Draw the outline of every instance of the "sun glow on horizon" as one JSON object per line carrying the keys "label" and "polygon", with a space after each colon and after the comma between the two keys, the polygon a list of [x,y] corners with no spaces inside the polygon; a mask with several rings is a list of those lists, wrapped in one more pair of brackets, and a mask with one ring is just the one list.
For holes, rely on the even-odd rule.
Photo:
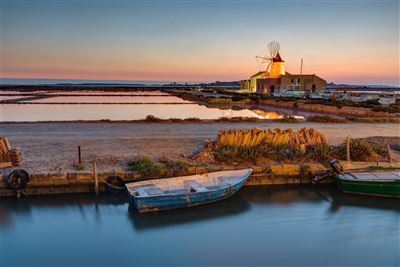
{"label": "sun glow on horizon", "polygon": [[[254,57],[272,39],[279,40],[287,71],[291,73],[300,73],[300,58],[304,59],[303,73],[316,74],[329,82],[344,83],[399,85],[399,3],[395,1],[335,4],[326,2],[294,4],[282,3],[267,3],[272,11],[270,16],[262,16],[266,3],[255,3],[251,6],[238,2],[227,6],[222,3],[179,2],[163,3],[121,2],[114,3],[46,2],[3,2],[2,78],[109,80],[154,80],[186,82],[238,81],[246,78],[260,70]],[[280,20],[279,27],[272,27],[275,22]],[[285,12],[285,20],[281,20],[281,12]],[[314,16],[300,16],[308,13]],[[242,13],[243,7],[248,12]]]}

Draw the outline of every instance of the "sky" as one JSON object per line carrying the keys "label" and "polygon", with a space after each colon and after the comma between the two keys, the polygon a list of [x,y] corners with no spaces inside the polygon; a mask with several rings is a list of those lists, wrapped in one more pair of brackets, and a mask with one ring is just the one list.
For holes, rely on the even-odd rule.
{"label": "sky", "polygon": [[38,78],[59,79],[169,81],[229,81],[245,79],[263,68],[257,62],[254,56],[264,54],[268,42],[275,40],[281,44],[281,54],[286,63],[286,71],[299,74],[301,57],[304,61],[303,73],[316,74],[330,82],[356,84],[376,84],[399,85],[399,1],[319,0],[298,1],[294,0],[273,1],[203,0],[145,1],[63,0],[1,0],[1,78]]}

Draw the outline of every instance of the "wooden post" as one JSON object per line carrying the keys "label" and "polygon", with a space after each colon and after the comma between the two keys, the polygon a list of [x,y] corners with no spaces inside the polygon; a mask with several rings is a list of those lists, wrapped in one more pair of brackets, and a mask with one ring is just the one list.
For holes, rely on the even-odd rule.
{"label": "wooden post", "polygon": [[391,151],[390,146],[391,145],[387,145],[388,160],[391,166],[393,164],[393,160]]}
{"label": "wooden post", "polygon": [[347,161],[351,161],[350,152],[350,138],[351,137],[347,136],[346,141],[346,147]]}
{"label": "wooden post", "polygon": [[96,161],[93,161],[93,174],[95,189],[95,194],[98,195],[99,193],[99,189],[97,170]]}
{"label": "wooden post", "polygon": [[81,146],[78,146],[78,163],[81,164],[82,163],[81,150]]}

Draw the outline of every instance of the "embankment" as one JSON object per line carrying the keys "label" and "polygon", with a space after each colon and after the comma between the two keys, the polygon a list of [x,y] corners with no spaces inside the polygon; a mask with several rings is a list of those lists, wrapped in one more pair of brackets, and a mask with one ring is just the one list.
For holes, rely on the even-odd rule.
{"label": "embankment", "polygon": [[[93,172],[52,172],[48,173],[38,173],[30,174],[30,183],[23,191],[23,195],[27,196],[36,195],[45,195],[95,192],[95,181]],[[326,170],[326,167],[320,164],[280,164],[278,165],[268,165],[246,166],[254,169],[253,173],[246,182],[245,186],[262,186],[285,185],[292,185],[313,184],[312,178],[317,174]],[[138,173],[130,171],[116,171],[114,172],[103,172],[98,174],[99,188],[100,193],[106,191],[104,183],[109,176],[118,176],[125,180],[143,180]],[[358,171],[363,168],[374,167],[386,168],[391,167],[400,168],[400,162],[390,164],[387,162],[341,162],[347,171]],[[224,170],[241,169],[245,167],[219,166],[208,166],[206,167],[189,167],[181,171],[179,176],[199,174]],[[2,175],[0,178],[0,197],[12,196],[16,196],[15,190],[9,189],[5,180],[6,176]],[[333,179],[329,178],[320,182],[322,183],[332,183]],[[158,178],[168,178],[164,176]]]}
{"label": "embankment", "polygon": [[[32,195],[46,195],[72,193],[95,192],[95,175],[91,172],[51,172],[47,173],[36,173],[30,174],[30,180],[29,184],[23,191],[23,195],[29,196]],[[265,165],[251,166],[254,170],[253,174],[248,180],[246,186],[267,185],[300,184],[311,184],[314,175],[325,170],[324,166],[317,164],[296,165],[292,164],[285,164],[281,165]],[[106,191],[104,184],[108,177],[113,176],[118,176],[126,180],[143,180],[138,173],[130,171],[117,171],[115,172],[102,172],[97,175],[99,183],[99,191],[102,192]],[[205,167],[189,167],[182,171],[178,176],[191,175],[225,170],[240,169],[245,167],[236,168],[229,166],[209,166]],[[16,196],[16,191],[9,188],[6,182],[6,176],[2,175],[0,185],[0,196]],[[328,183],[333,181],[328,179],[323,182]],[[160,178],[167,178],[163,174]]]}

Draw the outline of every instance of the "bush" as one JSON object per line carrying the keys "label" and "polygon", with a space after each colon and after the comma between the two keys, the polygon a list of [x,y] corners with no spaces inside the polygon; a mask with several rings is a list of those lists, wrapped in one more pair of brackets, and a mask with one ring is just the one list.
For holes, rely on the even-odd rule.
{"label": "bush", "polygon": [[325,144],[317,144],[319,145],[309,146],[306,149],[306,154],[308,155],[312,155],[313,159],[318,162],[326,162],[332,160],[332,149],[329,145]]}
{"label": "bush", "polygon": [[314,115],[316,116],[311,116],[307,118],[307,121],[310,122],[327,123],[345,123],[347,120],[344,118],[340,118],[327,115]]}
{"label": "bush", "polygon": [[381,112],[396,113],[400,113],[400,105],[396,104],[391,104],[388,106],[384,106],[378,105],[372,108],[374,109],[371,109],[375,112]]}
{"label": "bush", "polygon": [[287,116],[279,120],[279,122],[288,123],[299,123],[300,121],[299,119],[291,116]]}
{"label": "bush", "polygon": [[194,122],[198,122],[202,120],[196,117],[190,117],[185,119],[183,120],[185,121]]}
{"label": "bush", "polygon": [[154,116],[154,115],[149,114],[149,116],[148,114],[145,118],[145,121],[150,122],[159,122],[163,120],[159,118]]}
{"label": "bush", "polygon": [[183,119],[179,118],[171,118],[169,119],[171,122],[178,123],[179,122],[183,122]]}
{"label": "bush", "polygon": [[193,165],[187,162],[188,161],[179,160],[177,161],[170,161],[167,163],[166,164],[167,168],[172,170],[174,175],[179,175],[183,173],[187,170],[188,166],[189,167]]}
{"label": "bush", "polygon": [[264,145],[262,145],[257,146],[248,147],[228,146],[224,146],[219,148],[215,150],[214,155],[214,156],[216,160],[224,162],[239,161],[243,162],[244,161],[250,161],[254,163],[255,163],[264,155],[266,150],[266,146]]}
{"label": "bush", "polygon": [[[385,151],[378,147],[370,144],[366,141],[361,139],[354,139],[350,141],[350,156],[351,160],[356,161],[378,161],[382,160],[385,155]],[[344,143],[334,148],[333,149],[332,154],[334,158],[343,159],[341,160],[346,160],[346,143]]]}
{"label": "bush", "polygon": [[233,101],[231,100],[233,99],[227,98],[212,98],[208,100],[208,104],[217,105],[231,105]]}
{"label": "bush", "polygon": [[300,160],[300,159],[304,154],[302,150],[294,146],[285,144],[280,144],[282,145],[272,146],[270,151],[269,154],[270,158],[276,161],[291,162]]}
{"label": "bush", "polygon": [[155,163],[148,157],[144,156],[140,157],[139,157],[135,160],[129,162],[128,165],[128,170],[131,171],[135,171],[139,173],[142,177],[147,178],[151,178],[159,176],[165,171],[165,167],[163,165]]}

